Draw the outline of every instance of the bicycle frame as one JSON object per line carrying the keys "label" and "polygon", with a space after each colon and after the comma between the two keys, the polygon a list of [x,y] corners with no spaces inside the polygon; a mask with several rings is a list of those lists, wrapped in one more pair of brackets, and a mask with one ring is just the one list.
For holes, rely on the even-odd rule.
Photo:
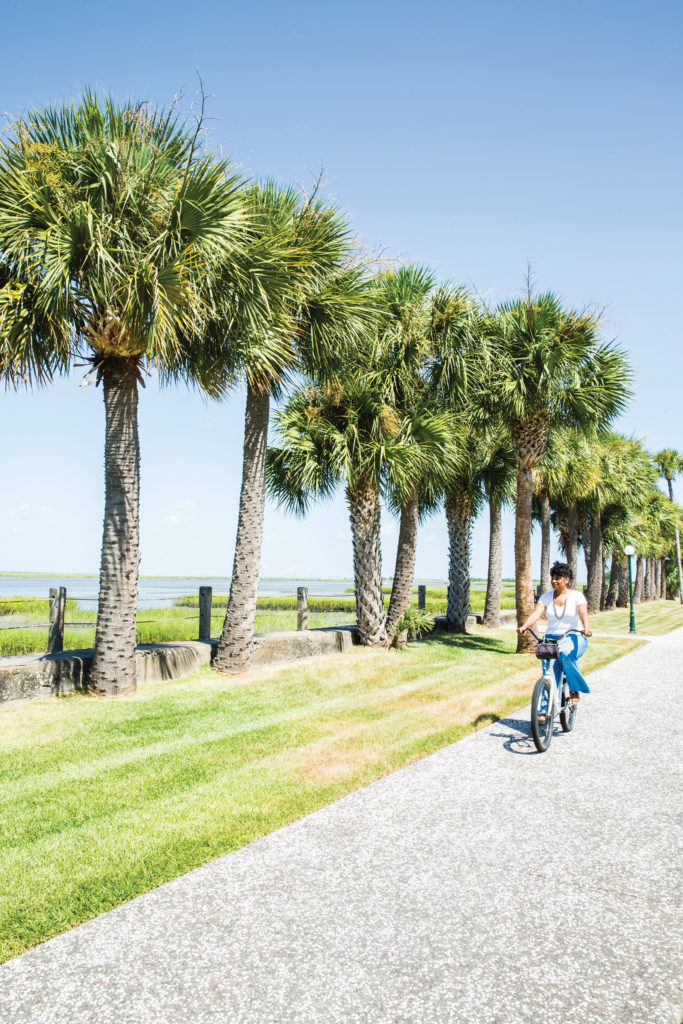
{"label": "bicycle frame", "polygon": [[542,659],[543,678],[547,678],[550,684],[550,692],[551,694],[550,705],[546,713],[554,719],[561,709],[561,704],[560,697],[562,684],[566,678],[563,670],[558,681],[555,676],[551,663],[557,659]]}
{"label": "bicycle frame", "polygon": [[[546,713],[554,719],[561,710],[561,700],[562,684],[567,680],[563,669],[558,680],[555,678],[555,674],[552,667],[553,662],[558,659],[544,659],[541,659],[543,678],[547,678],[550,684],[549,690],[551,694],[550,705]],[[583,630],[572,630],[566,631],[565,636],[574,633],[580,635],[585,635]],[[528,626],[527,631],[531,633],[538,642],[542,639]]]}

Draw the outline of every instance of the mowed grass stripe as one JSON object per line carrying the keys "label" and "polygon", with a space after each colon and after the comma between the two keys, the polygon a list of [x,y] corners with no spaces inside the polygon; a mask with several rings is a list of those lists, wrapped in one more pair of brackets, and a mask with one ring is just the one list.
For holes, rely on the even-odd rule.
{"label": "mowed grass stripe", "polygon": [[[11,707],[0,713],[0,763],[3,782],[0,920],[0,955],[4,959],[259,837],[510,712],[527,701],[539,664],[514,655],[514,631],[476,631],[471,635],[434,637],[403,652],[353,650],[348,655],[253,671],[243,678],[218,677],[206,670],[186,680],[143,686],[135,699],[101,701],[78,696]],[[595,641],[587,658],[607,661],[635,646],[629,639]]]}

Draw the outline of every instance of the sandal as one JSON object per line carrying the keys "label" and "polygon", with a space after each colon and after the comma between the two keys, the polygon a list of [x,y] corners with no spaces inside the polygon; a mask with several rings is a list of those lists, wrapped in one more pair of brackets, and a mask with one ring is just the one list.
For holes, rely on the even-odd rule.
{"label": "sandal", "polygon": [[537,719],[539,726],[545,726],[547,722],[547,715],[544,713],[542,713],[537,716]]}
{"label": "sandal", "polygon": [[580,695],[578,691],[570,691],[569,700],[569,704],[573,706],[577,706],[580,700]]}

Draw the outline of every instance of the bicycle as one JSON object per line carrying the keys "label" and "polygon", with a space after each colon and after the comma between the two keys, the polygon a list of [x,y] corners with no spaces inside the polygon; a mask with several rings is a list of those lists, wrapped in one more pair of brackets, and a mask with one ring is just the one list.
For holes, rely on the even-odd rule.
{"label": "bicycle", "polygon": [[[543,661],[543,674],[535,684],[531,705],[531,728],[533,740],[538,752],[546,752],[552,739],[555,718],[559,715],[561,725],[563,732],[570,732],[574,727],[577,709],[577,705],[571,703],[569,686],[563,670],[559,683],[555,679],[551,667],[553,660],[560,656],[556,641],[544,641],[528,626],[527,629],[537,641],[536,656]],[[570,629],[565,635],[573,632],[584,636],[584,630]],[[539,653],[540,645],[546,646],[546,651]],[[551,646],[555,647],[554,653]]]}

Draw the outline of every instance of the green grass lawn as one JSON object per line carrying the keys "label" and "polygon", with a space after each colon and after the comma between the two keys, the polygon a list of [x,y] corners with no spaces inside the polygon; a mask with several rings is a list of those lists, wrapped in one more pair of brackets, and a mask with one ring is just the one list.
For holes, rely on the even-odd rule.
{"label": "green grass lawn", "polygon": [[[515,636],[511,630],[487,631],[478,628],[469,636],[436,635],[401,652],[362,650],[282,667],[260,668],[238,678],[214,675],[208,668],[184,680],[142,686],[135,698],[106,700],[77,695],[16,705],[0,710],[0,878],[0,959],[5,959],[263,835],[526,704],[539,669],[535,659],[513,655]],[[589,671],[636,647],[638,641],[595,639],[583,663]]]}
{"label": "green grass lawn", "polygon": [[[645,635],[661,635],[683,626],[683,605],[677,600],[668,600],[643,603],[634,607],[636,627],[636,631]],[[630,613],[629,608],[591,614],[591,625],[595,631],[618,635],[625,635],[629,634]]]}

